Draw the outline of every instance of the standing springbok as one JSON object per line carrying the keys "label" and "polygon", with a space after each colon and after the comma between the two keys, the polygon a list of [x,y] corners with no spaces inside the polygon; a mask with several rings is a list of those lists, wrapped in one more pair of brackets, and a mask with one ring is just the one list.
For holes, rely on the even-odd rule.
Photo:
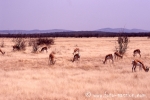
{"label": "standing springbok", "polygon": [[115,60],[116,59],[121,58],[123,58],[123,54],[122,56],[119,52],[115,52],[114,55]]}
{"label": "standing springbok", "polygon": [[55,53],[55,52],[52,51],[49,56],[50,65],[51,64],[53,64],[54,65],[56,61],[56,59],[54,62],[55,56],[54,57]]}
{"label": "standing springbok", "polygon": [[75,54],[72,61],[73,63],[76,59],[77,61],[80,57],[80,55],[79,54]]}
{"label": "standing springbok", "polygon": [[110,61],[111,59],[113,64],[113,56],[112,54],[111,54],[109,54],[105,56],[105,60],[103,61],[104,65],[109,58]]}
{"label": "standing springbok", "polygon": [[149,69],[150,68],[146,67],[145,66],[140,60],[136,59],[132,61],[132,65],[133,65],[132,69],[132,73],[134,71],[135,72],[136,71],[136,67],[139,66],[141,70],[141,66],[143,68],[146,73],[147,71],[148,73]]}
{"label": "standing springbok", "polygon": [[133,52],[133,54],[134,58],[136,54],[139,54],[141,58],[141,53],[140,49],[135,49]]}
{"label": "standing springbok", "polygon": [[0,48],[0,51],[4,56],[5,52],[3,52]]}

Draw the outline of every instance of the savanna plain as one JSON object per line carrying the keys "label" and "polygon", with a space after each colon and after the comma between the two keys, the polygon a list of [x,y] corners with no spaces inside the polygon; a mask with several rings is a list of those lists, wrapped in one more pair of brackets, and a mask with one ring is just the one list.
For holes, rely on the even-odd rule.
{"label": "savanna plain", "polygon": [[[115,51],[115,46],[117,46],[117,38],[107,37],[109,38],[54,38],[54,45],[52,45],[48,48],[48,52],[44,52],[32,53],[32,47],[27,45],[26,50],[24,51],[13,51],[12,45],[13,47],[14,43],[12,42],[13,38],[1,38],[0,41],[4,41],[4,47],[0,49],[6,52],[3,56],[0,52],[0,100],[150,100],[150,72],[139,71],[139,67],[136,68],[136,72],[132,72],[132,60],[136,59],[140,59],[146,66],[150,67],[150,39],[146,37],[129,37],[130,41],[128,45],[128,49],[122,59],[114,60],[113,64],[109,61],[105,64],[103,64],[104,59],[107,54],[113,54]],[[78,61],[72,62],[73,56],[73,50],[76,48],[80,48],[80,60]],[[53,66],[49,64],[49,55],[52,51],[56,51],[55,58],[56,62]],[[140,49],[141,51],[141,59],[139,56],[133,57],[133,50]]]}

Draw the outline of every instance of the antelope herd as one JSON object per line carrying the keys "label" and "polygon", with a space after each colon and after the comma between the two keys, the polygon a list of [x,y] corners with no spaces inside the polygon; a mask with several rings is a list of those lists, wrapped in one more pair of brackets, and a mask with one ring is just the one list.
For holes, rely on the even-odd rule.
{"label": "antelope herd", "polygon": [[[132,62],[133,67],[132,68],[132,72],[135,72],[136,70],[136,68],[138,65],[140,70],[143,68],[145,72],[148,72],[149,70],[149,68],[144,65],[143,62],[138,59],[134,59]],[[105,56],[105,58],[103,62],[104,65],[107,61],[108,59],[110,61],[111,60],[113,64],[114,60],[114,59],[123,58],[123,55],[119,54],[119,52],[115,52],[114,54],[114,58],[113,59],[113,54],[109,54]],[[75,48],[73,52],[73,56],[74,54],[72,62],[77,61],[75,60],[79,60],[80,57],[79,52],[79,48]],[[49,60],[50,64],[54,65],[56,61],[55,58],[55,53],[53,50],[49,55]],[[141,53],[140,49],[135,49],[133,52],[133,54],[134,58],[137,54],[141,57]],[[46,53],[48,48],[46,46],[42,48],[40,52],[43,52],[45,49]],[[13,50],[16,50],[14,49],[19,50],[20,49],[19,46],[15,45],[14,47],[13,45]],[[5,52],[0,49],[0,51],[4,56]]]}
{"label": "antelope herd", "polygon": [[[143,68],[145,72],[148,72],[149,70],[149,68],[145,66],[143,62],[138,59],[134,59],[132,62],[133,67],[132,68],[132,73],[134,71],[135,73],[136,70],[136,68],[138,65],[140,70]],[[104,63],[108,60],[112,60],[112,64],[113,62],[113,55],[111,54],[109,54],[105,56],[105,59],[103,63],[106,64]],[[140,49],[136,49],[133,51],[133,55],[135,58],[135,54],[136,56],[138,53],[141,58],[141,53]],[[123,58],[123,55],[122,55],[117,52],[115,52],[114,55],[115,59],[118,59],[118,57],[121,58]]]}

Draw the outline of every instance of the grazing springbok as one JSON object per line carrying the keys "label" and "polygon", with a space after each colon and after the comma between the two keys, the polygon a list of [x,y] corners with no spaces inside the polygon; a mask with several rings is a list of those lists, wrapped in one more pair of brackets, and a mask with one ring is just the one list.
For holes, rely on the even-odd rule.
{"label": "grazing springbok", "polygon": [[109,58],[110,61],[111,59],[113,64],[113,56],[112,54],[111,54],[109,54],[105,56],[105,60],[103,61],[104,65]]}
{"label": "grazing springbok", "polygon": [[41,51],[39,52],[43,52],[45,50],[47,53],[47,47],[42,47]]}
{"label": "grazing springbok", "polygon": [[136,59],[132,61],[132,65],[133,65],[132,69],[132,73],[134,71],[135,72],[136,71],[136,67],[139,66],[140,68],[139,69],[141,70],[141,66],[143,68],[146,73],[147,71],[148,73],[149,69],[150,68],[146,67],[145,66],[140,60]]}
{"label": "grazing springbok", "polygon": [[0,48],[0,51],[4,56],[5,52],[3,52]]}
{"label": "grazing springbok", "polygon": [[13,48],[13,50],[20,50],[20,47],[18,45],[14,45]]}
{"label": "grazing springbok", "polygon": [[119,52],[115,52],[114,55],[115,60],[116,59],[121,58],[123,58],[123,54],[122,56]]}
{"label": "grazing springbok", "polygon": [[77,51],[79,55],[79,48],[75,48],[73,54],[74,55]]}
{"label": "grazing springbok", "polygon": [[56,61],[56,59],[54,62],[55,56],[54,57],[55,53],[55,52],[52,51],[49,56],[50,65],[51,64],[53,64],[54,65]]}
{"label": "grazing springbok", "polygon": [[133,51],[133,56],[135,57],[136,54],[139,54],[141,58],[141,53],[140,49],[137,49]]}
{"label": "grazing springbok", "polygon": [[73,63],[76,59],[77,61],[80,57],[80,55],[79,54],[75,54],[72,61]]}

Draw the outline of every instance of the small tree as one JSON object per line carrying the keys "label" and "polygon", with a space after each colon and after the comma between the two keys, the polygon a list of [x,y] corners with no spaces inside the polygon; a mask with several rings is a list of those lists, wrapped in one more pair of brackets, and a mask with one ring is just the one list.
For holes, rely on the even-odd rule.
{"label": "small tree", "polygon": [[127,50],[129,41],[129,38],[126,36],[119,36],[117,40],[118,46],[116,46],[116,51],[120,53],[122,55],[124,55]]}

